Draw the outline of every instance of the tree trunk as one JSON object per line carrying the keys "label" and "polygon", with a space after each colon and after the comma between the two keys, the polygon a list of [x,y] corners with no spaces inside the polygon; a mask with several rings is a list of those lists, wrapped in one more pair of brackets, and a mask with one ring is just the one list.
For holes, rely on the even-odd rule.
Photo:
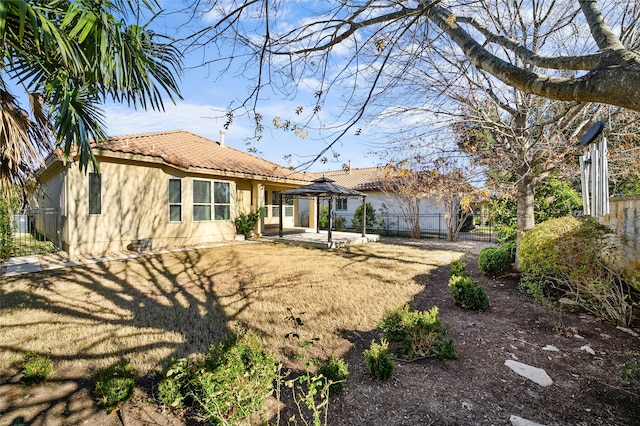
{"label": "tree trunk", "polygon": [[521,178],[516,187],[517,189],[517,212],[516,214],[517,218],[516,227],[517,231],[516,254],[516,268],[519,269],[520,260],[519,255],[520,242],[523,234],[535,226],[534,207],[534,197],[535,185],[534,180],[530,177],[526,176]]}

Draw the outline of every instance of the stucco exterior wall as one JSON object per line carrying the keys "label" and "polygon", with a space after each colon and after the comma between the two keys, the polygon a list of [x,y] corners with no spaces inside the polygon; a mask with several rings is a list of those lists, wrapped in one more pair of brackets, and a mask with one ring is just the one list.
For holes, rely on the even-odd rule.
{"label": "stucco exterior wall", "polygon": [[629,196],[625,197],[612,198],[610,201],[610,214],[600,217],[599,221],[604,224],[611,226],[621,237],[623,245],[621,259],[617,260],[627,280],[634,283],[637,289],[640,287],[640,196]]}

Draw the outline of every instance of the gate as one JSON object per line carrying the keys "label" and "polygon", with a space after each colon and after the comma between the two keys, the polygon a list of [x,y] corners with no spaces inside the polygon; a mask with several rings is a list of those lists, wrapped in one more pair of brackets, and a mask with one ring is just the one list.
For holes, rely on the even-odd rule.
{"label": "gate", "polygon": [[52,208],[45,208],[43,209],[30,209],[21,214],[14,215],[13,224],[14,231],[13,238],[13,242],[12,257],[53,253],[60,250],[62,245],[61,240],[61,227],[62,223],[59,210]]}

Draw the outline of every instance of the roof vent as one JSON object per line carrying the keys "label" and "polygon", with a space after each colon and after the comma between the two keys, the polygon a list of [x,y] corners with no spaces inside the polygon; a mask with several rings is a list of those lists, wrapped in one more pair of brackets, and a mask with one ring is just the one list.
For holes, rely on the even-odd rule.
{"label": "roof vent", "polygon": [[219,145],[222,147],[226,146],[225,145],[225,131],[226,130],[222,129],[220,131],[220,136]]}

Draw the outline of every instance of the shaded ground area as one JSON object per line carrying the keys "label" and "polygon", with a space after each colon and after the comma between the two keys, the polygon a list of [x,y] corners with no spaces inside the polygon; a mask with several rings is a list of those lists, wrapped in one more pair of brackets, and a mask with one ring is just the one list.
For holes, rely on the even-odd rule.
{"label": "shaded ground area", "polygon": [[[512,414],[545,424],[615,425],[637,424],[640,417],[640,389],[620,379],[620,365],[632,358],[640,358],[640,339],[581,313],[551,313],[517,291],[514,280],[482,277],[476,267],[478,247],[465,247],[467,269],[486,289],[493,307],[486,313],[467,312],[455,306],[448,292],[448,263],[463,254],[444,251],[451,246],[414,240],[415,247],[392,244],[400,241],[390,242],[330,252],[268,244],[182,253],[44,273],[1,282],[0,319],[1,344],[0,425],[19,424],[197,424],[194,413],[165,411],[154,403],[153,372],[165,357],[202,351],[218,335],[238,321],[263,331],[267,347],[280,357],[289,350],[280,337],[287,331],[283,313],[287,306],[306,312],[308,333],[320,337],[316,356],[338,355],[348,361],[351,373],[343,393],[332,398],[329,417],[330,425],[385,425],[508,424]],[[372,340],[382,336],[375,326],[383,311],[404,303],[421,310],[437,305],[455,343],[458,360],[445,362],[425,358],[411,363],[397,362],[393,379],[383,384],[370,378],[362,354]],[[130,404],[107,416],[91,400],[90,371],[120,356],[127,356],[146,375]],[[53,351],[57,375],[48,383],[31,389],[20,386],[15,362],[24,350]],[[544,388],[511,372],[503,363],[509,358],[545,369],[555,383]],[[288,396],[284,394],[280,425],[297,414]],[[68,342],[57,350],[46,341],[47,336]],[[547,345],[556,346],[560,352],[542,350]],[[595,350],[595,356],[580,348],[586,346]],[[77,305],[68,300],[84,295]],[[271,400],[271,412],[278,404]]]}

